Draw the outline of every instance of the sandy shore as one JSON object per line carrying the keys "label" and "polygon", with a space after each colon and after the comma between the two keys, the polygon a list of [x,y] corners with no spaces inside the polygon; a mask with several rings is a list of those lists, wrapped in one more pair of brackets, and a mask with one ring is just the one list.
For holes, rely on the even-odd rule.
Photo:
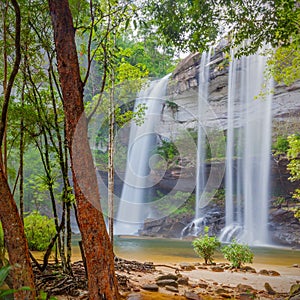
{"label": "sandy shore", "polygon": [[[163,266],[156,266],[155,271],[151,273],[133,272],[127,275],[134,292],[124,293],[124,299],[134,300],[145,299],[190,299],[185,297],[186,293],[190,293],[193,295],[198,295],[199,299],[223,299],[227,297],[231,299],[239,299],[243,293],[243,287],[250,286],[253,290],[251,295],[255,295],[257,299],[284,299],[287,295],[292,285],[300,282],[300,268],[296,266],[274,266],[255,264],[250,266],[255,269],[256,273],[252,273],[248,271],[240,271],[225,269],[222,271],[212,271],[212,267],[201,264],[196,264],[195,269],[187,271],[181,269],[180,263],[175,264],[167,264],[172,267],[178,268],[179,272],[171,268]],[[182,276],[188,278],[188,285],[179,285],[177,292],[167,290],[166,287],[159,287],[160,296],[158,293],[145,292],[142,286],[155,284],[158,276],[164,274],[172,274]],[[276,293],[270,295],[265,288],[265,283],[268,283]],[[262,270],[270,271],[281,275],[273,276],[260,274]],[[192,266],[196,263],[184,263],[188,265]],[[161,298],[162,295],[165,297]]]}

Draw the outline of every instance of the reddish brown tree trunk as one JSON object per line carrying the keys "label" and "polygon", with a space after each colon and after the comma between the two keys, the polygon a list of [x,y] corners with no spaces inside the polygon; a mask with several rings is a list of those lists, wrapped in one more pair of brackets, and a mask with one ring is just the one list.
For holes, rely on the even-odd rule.
{"label": "reddish brown tree trunk", "polygon": [[4,235],[5,244],[8,251],[10,265],[13,267],[12,273],[14,290],[25,286],[30,288],[30,291],[18,291],[15,295],[15,299],[35,299],[34,281],[33,272],[31,267],[28,246],[24,231],[23,224],[19,215],[18,210],[7,181],[5,166],[2,157],[2,150],[1,152],[6,130],[8,109],[11,93],[15,79],[19,69],[21,58],[20,36],[21,34],[21,18],[20,9],[17,0],[11,0],[11,3],[14,9],[15,15],[15,57],[12,71],[9,77],[7,85],[4,83],[4,99],[2,107],[0,123],[0,219],[2,224]]}
{"label": "reddish brown tree trunk", "polygon": [[0,150],[0,217],[3,227],[5,243],[9,254],[9,263],[13,268],[12,272],[14,289],[18,289],[22,287],[30,287],[32,291],[21,291],[15,294],[16,299],[35,299],[34,282],[33,272],[31,267],[28,247],[24,232],[23,224],[19,215],[17,207],[12,195],[5,176],[1,157],[2,155]]}
{"label": "reddish brown tree trunk", "polygon": [[94,300],[101,299],[109,299],[114,300],[119,299],[117,284],[114,272],[114,257],[112,247],[107,232],[100,205],[100,196],[98,191],[96,174],[94,169],[92,157],[88,142],[86,118],[84,114],[83,97],[83,85],[81,80],[75,42],[75,34],[69,5],[67,0],[48,0],[52,22],[54,30],[54,36],[57,55],[58,69],[64,102],[64,107],[66,122],[66,135],[70,152],[74,187],[76,200],[78,208],[78,215],[79,227],[81,232],[87,264],[89,292],[89,297]]}

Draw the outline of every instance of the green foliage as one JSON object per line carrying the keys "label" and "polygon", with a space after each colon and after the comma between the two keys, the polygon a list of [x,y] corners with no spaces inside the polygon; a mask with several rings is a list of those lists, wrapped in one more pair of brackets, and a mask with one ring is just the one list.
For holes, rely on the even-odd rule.
{"label": "green foliage", "polygon": [[206,148],[206,158],[209,160],[214,160],[223,159],[226,155],[226,135],[225,137],[223,130],[207,129]]}
{"label": "green foliage", "polygon": [[[287,154],[289,160],[289,164],[287,165],[287,169],[289,170],[291,175],[289,178],[290,181],[296,181],[300,180],[300,157],[299,159],[300,151],[300,135],[292,134],[294,135],[289,136],[288,138],[289,148]],[[293,198],[297,201],[299,202],[300,198],[300,189],[296,189],[293,194]],[[297,208],[295,212],[295,217],[299,218],[299,211]]]}
{"label": "green foliage", "polygon": [[1,221],[0,222],[0,265],[2,265],[6,264],[6,260],[5,253],[6,252],[4,240],[4,234]]}
{"label": "green foliage", "polygon": [[0,248],[4,246],[4,234],[1,221],[0,222]]}
{"label": "green foliage", "polygon": [[146,116],[147,105],[143,103],[144,104],[138,104],[135,110],[129,110],[123,111],[121,107],[119,106],[115,108],[115,115],[116,123],[118,127],[122,127],[132,120],[136,125],[141,126],[144,122],[145,114]]}
{"label": "green foliage", "polygon": [[[135,65],[139,64],[145,66],[147,69],[149,77],[154,78],[160,78],[169,73],[174,69],[177,63],[174,59],[174,49],[168,45],[161,45],[161,41],[158,41],[156,36],[149,33],[149,31],[145,32],[139,31],[139,38],[137,39],[123,35],[121,39],[118,42],[119,47],[123,49],[123,53],[126,54],[126,59],[130,64]],[[144,37],[144,41],[139,40]]]}
{"label": "green foliage", "polygon": [[179,107],[177,103],[173,102],[174,101],[167,100],[166,102],[166,106],[171,109],[173,113],[177,112]]}
{"label": "green foliage", "polygon": [[284,197],[278,196],[280,197],[276,197],[273,201],[272,204],[276,207],[281,207],[285,201],[286,201]]}
{"label": "green foliage", "polygon": [[6,296],[11,295],[18,291],[22,291],[29,290],[31,289],[28,287],[23,287],[17,290],[15,289],[1,289],[1,287],[5,284],[5,280],[7,277],[11,269],[12,269],[11,266],[7,265],[0,268],[0,299],[1,299]]}
{"label": "green foliage", "polygon": [[4,266],[0,268],[0,287],[4,284],[5,280],[8,275],[11,268],[8,264],[7,266]]}
{"label": "green foliage", "polygon": [[193,215],[194,213],[195,199],[195,195],[190,193],[184,192],[179,191],[174,194],[171,194],[165,195],[158,191],[157,192],[158,197],[156,198],[154,203],[154,207],[156,210],[157,215],[167,216],[169,215],[176,216],[189,215]]}
{"label": "green foliage", "polygon": [[220,248],[221,244],[217,237],[215,236],[209,236],[208,233],[208,227],[206,227],[205,230],[206,233],[198,238],[197,238],[192,242],[194,249],[194,250],[198,255],[204,259],[206,265],[209,261],[212,265],[213,261],[213,256],[216,251]]}
{"label": "green foliage", "polygon": [[[239,46],[239,54],[254,53],[261,46],[268,43],[275,47],[282,45],[289,45],[293,41],[292,36],[299,34],[299,7],[294,0],[274,0],[276,1],[264,0],[256,4],[243,1],[234,1],[220,0],[216,1],[198,0],[185,0],[181,1],[163,0],[149,0],[145,10],[145,14],[150,20],[149,24],[157,34],[163,38],[169,43],[182,50],[197,51],[202,50],[207,48],[209,44],[215,44],[220,35],[228,36],[229,46]],[[245,45],[245,40],[252,41]]]}
{"label": "green foliage", "polygon": [[254,255],[250,248],[246,245],[237,243],[237,241],[233,240],[231,244],[222,247],[221,251],[226,259],[230,262],[232,266],[236,268],[240,268],[244,263],[252,263]]}
{"label": "green foliage", "polygon": [[56,229],[55,225],[54,220],[47,217],[48,216],[43,216],[37,211],[33,211],[31,214],[24,218],[24,226],[25,232],[30,250],[34,250],[41,251],[46,250],[51,240],[56,233]]}
{"label": "green foliage", "polygon": [[271,74],[276,82],[283,83],[288,86],[290,85],[300,78],[300,51],[298,43],[294,42],[296,43],[291,44],[291,45],[279,47],[279,48],[275,50],[273,56],[269,59],[268,64],[270,68]]}
{"label": "green foliage", "polygon": [[156,152],[158,154],[164,158],[167,162],[168,165],[172,163],[174,160],[178,159],[179,155],[178,149],[174,143],[170,141],[161,140],[161,145],[157,147]]}
{"label": "green foliage", "polygon": [[57,298],[53,296],[50,296],[49,298],[49,296],[46,292],[42,291],[41,290],[38,296],[37,300],[57,300]]}
{"label": "green foliage", "polygon": [[209,199],[218,205],[225,205],[225,201],[226,193],[224,188],[218,188],[220,189],[215,189],[210,192],[205,192],[205,199]]}
{"label": "green foliage", "polygon": [[5,284],[5,280],[7,277],[11,268],[9,265],[7,265],[0,268],[0,299],[1,299],[5,296],[13,294],[16,290],[10,289],[1,289],[1,287]]}
{"label": "green foliage", "polygon": [[272,150],[273,150],[275,155],[279,154],[283,154],[287,153],[289,145],[288,139],[285,136],[279,135],[276,140],[273,144],[272,146]]}

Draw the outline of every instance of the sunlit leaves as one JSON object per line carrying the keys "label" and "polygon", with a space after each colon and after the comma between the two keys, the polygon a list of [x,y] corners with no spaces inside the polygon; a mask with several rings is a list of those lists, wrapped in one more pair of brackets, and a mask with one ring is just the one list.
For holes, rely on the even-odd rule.
{"label": "sunlit leaves", "polygon": [[[300,136],[295,134],[292,135],[288,137],[289,147],[287,154],[289,161],[287,168],[290,172],[291,175],[289,179],[291,181],[299,181],[300,179]],[[293,194],[293,198],[299,201],[300,199],[300,188],[296,189],[295,190]],[[296,209],[294,214],[296,218],[300,219],[300,208]]]}
{"label": "sunlit leaves", "polygon": [[294,43],[290,45],[285,47],[284,46],[280,47],[275,51],[273,57],[268,61],[269,67],[270,65],[272,75],[276,82],[280,83],[284,83],[286,86],[290,85],[300,78],[300,50],[299,46]]}
{"label": "sunlit leaves", "polygon": [[204,50],[209,44],[214,43],[222,36],[227,36],[231,46],[241,46],[245,40],[249,40],[251,43],[239,48],[238,55],[253,53],[261,46],[266,43],[270,43],[274,47],[281,45],[287,45],[291,43],[291,36],[299,34],[299,8],[295,1],[289,0],[278,0],[242,1],[238,0],[230,1],[224,0],[210,1],[202,0],[198,1],[194,0],[183,0],[179,1],[163,0],[159,1],[149,0],[147,4],[148,17],[154,25],[153,30],[165,37],[167,41],[182,50]]}

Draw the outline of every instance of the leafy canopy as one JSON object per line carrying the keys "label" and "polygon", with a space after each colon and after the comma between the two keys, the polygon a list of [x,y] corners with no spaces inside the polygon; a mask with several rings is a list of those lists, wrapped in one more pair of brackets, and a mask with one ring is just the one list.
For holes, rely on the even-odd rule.
{"label": "leafy canopy", "polygon": [[[148,0],[145,9],[148,21],[153,30],[175,46],[181,50],[198,51],[206,49],[209,44],[215,44],[218,39],[226,36],[231,46],[238,46],[240,50],[238,54],[253,53],[261,46],[266,43],[270,43],[274,47],[291,45],[295,40],[290,38],[299,34],[299,24],[300,8],[296,1],[288,0],[276,0],[244,1],[236,0],[232,1],[224,0],[209,1],[205,0],[182,0],[178,1],[168,0]],[[250,45],[242,46],[245,40],[251,41]]]}

